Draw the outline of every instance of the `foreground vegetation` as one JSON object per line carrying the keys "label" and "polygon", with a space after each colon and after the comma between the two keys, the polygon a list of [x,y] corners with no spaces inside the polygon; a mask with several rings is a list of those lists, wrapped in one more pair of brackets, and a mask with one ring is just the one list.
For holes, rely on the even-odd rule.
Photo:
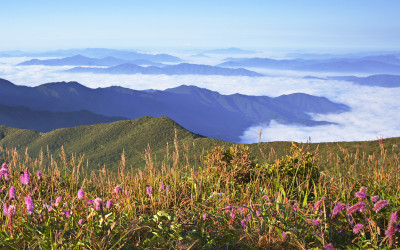
{"label": "foreground vegetation", "polygon": [[259,143],[257,153],[243,145],[215,146],[193,165],[186,147],[176,136],[174,142],[166,149],[162,158],[156,156],[149,146],[141,155],[146,165],[138,171],[127,164],[124,153],[120,158],[119,168],[112,172],[106,168],[90,171],[83,156],[72,155],[68,156],[62,151],[58,156],[42,153],[32,158],[28,153],[20,154],[15,150],[1,149],[0,156],[8,164],[2,164],[0,203],[3,209],[0,219],[0,247],[19,249],[24,248],[74,248],[107,249],[121,248],[232,249],[264,248],[277,249],[283,248],[298,249],[319,248],[323,249],[344,248],[400,248],[398,231],[400,227],[398,218],[400,182],[398,149],[396,145],[387,146],[383,140],[373,142],[380,150],[371,154],[338,146],[324,151],[307,144],[299,145],[293,144],[284,156],[271,147]]}

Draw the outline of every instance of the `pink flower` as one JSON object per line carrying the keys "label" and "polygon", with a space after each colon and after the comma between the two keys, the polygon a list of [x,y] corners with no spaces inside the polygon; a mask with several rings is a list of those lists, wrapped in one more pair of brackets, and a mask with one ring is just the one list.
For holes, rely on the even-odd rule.
{"label": "pink flower", "polygon": [[203,220],[205,221],[207,217],[207,214],[205,212],[202,216]]}
{"label": "pink flower", "polygon": [[243,214],[246,214],[248,210],[247,205],[245,204],[241,207],[239,207],[239,211]]}
{"label": "pink flower", "polygon": [[10,205],[8,208],[8,212],[7,213],[9,217],[11,214],[11,216],[15,214],[16,209],[14,205]]}
{"label": "pink flower", "polygon": [[232,208],[230,214],[230,216],[233,220],[235,218],[236,210],[236,208]]}
{"label": "pink flower", "polygon": [[325,250],[335,250],[335,249],[332,244],[328,244],[325,248]]}
{"label": "pink flower", "polygon": [[321,201],[317,201],[314,205],[313,208],[313,212],[314,212],[319,208]]}
{"label": "pink flower", "polygon": [[122,188],[120,186],[116,186],[114,189],[114,193],[118,194],[118,193],[122,191]]}
{"label": "pink flower", "polygon": [[83,222],[83,219],[81,219],[78,221],[78,225],[80,225],[81,226]]}
{"label": "pink flower", "polygon": [[96,200],[95,198],[93,202],[95,206],[95,210],[96,209],[98,210],[102,208],[103,202],[102,204],[102,199],[98,198],[96,198]]}
{"label": "pink flower", "polygon": [[370,200],[373,202],[374,202],[378,201],[380,197],[378,196],[373,196],[373,198],[372,196]]}
{"label": "pink flower", "polygon": [[106,208],[109,209],[111,208],[112,202],[111,200],[108,200],[106,204]]}
{"label": "pink flower", "polygon": [[27,168],[26,169],[25,171],[20,173],[21,178],[21,182],[22,184],[27,185],[29,182],[29,172]]}
{"label": "pink flower", "polygon": [[315,226],[319,225],[320,221],[317,219],[316,219],[312,222],[313,226]]}
{"label": "pink flower", "polygon": [[146,190],[147,196],[148,194],[151,198],[152,194],[152,192],[151,194],[152,190],[151,186],[147,185],[146,186]]}
{"label": "pink flower", "polygon": [[381,200],[376,203],[375,204],[373,210],[377,213],[384,207],[388,205],[389,204],[387,200]]}
{"label": "pink flower", "polygon": [[36,173],[38,179],[40,179],[38,180],[42,179],[42,174],[38,169]]}
{"label": "pink flower", "polygon": [[3,212],[4,216],[7,216],[8,212],[8,210],[9,206],[5,203],[3,205]]}
{"label": "pink flower", "polygon": [[83,199],[84,197],[84,190],[83,189],[79,189],[77,195],[78,199]]}
{"label": "pink flower", "polygon": [[366,198],[366,194],[364,192],[358,191],[360,192],[356,192],[355,195],[357,198],[361,199],[361,200]]}
{"label": "pink flower", "polygon": [[165,186],[163,182],[161,181],[160,185],[160,189],[163,190],[165,189]]}
{"label": "pink flower", "polygon": [[287,233],[283,232],[282,231],[281,236],[284,241],[287,237],[288,236]]}
{"label": "pink flower", "polygon": [[30,214],[32,214],[34,209],[34,205],[32,200],[31,197],[27,196],[26,198],[25,196],[25,200],[27,211]]}
{"label": "pink flower", "polygon": [[4,163],[3,163],[0,170],[0,178],[4,175],[5,180],[9,180],[9,176],[8,169],[7,165]]}
{"label": "pink flower", "polygon": [[362,229],[363,231],[364,225],[359,223],[355,225],[353,229],[353,233],[356,234],[358,234]]}
{"label": "pink flower", "polygon": [[61,195],[59,198],[58,196],[55,202],[55,206],[57,206],[58,208],[59,204],[60,202],[61,204],[62,199]]}
{"label": "pink flower", "polygon": [[298,204],[299,203],[295,202],[292,207],[292,210],[295,212],[299,211],[298,210]]}
{"label": "pink flower", "polygon": [[391,247],[393,243],[394,238],[396,230],[397,222],[398,217],[397,212],[393,212],[391,215],[390,222],[389,220],[388,228],[385,232],[385,237],[386,235],[389,239],[389,247]]}
{"label": "pink flower", "polygon": [[247,224],[245,223],[247,223],[246,219],[242,219],[241,221],[241,225],[242,229],[243,229],[247,228]]}
{"label": "pink flower", "polygon": [[71,212],[67,210],[68,211],[63,211],[60,213],[66,216],[66,217],[70,217],[71,216]]}
{"label": "pink flower", "polygon": [[361,187],[359,191],[360,192],[365,193],[366,195],[367,191],[367,188],[365,187]]}
{"label": "pink flower", "polygon": [[347,209],[347,213],[350,214],[351,214],[359,210],[361,210],[359,211],[365,210],[365,204],[364,202],[360,202],[356,204]]}
{"label": "pink flower", "polygon": [[15,198],[15,194],[16,190],[14,186],[11,186],[11,187],[9,191],[9,197],[13,199]]}

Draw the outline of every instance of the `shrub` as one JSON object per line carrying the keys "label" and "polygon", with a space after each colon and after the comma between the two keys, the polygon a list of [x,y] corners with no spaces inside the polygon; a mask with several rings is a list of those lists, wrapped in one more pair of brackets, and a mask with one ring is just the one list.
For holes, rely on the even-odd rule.
{"label": "shrub", "polygon": [[280,176],[283,180],[287,180],[291,182],[296,184],[306,182],[304,181],[318,183],[320,175],[320,170],[319,166],[315,164],[314,154],[304,150],[296,145],[293,142],[289,154],[283,157],[272,164],[267,166],[267,170],[266,172],[268,177],[276,176]]}
{"label": "shrub", "polygon": [[204,161],[208,168],[209,174],[213,174],[217,176],[225,176],[228,180],[230,176],[234,179],[235,183],[247,183],[251,180],[251,176],[254,171],[255,164],[249,152],[249,147],[242,145],[236,145],[230,147],[226,149],[222,146],[216,146],[205,156]]}

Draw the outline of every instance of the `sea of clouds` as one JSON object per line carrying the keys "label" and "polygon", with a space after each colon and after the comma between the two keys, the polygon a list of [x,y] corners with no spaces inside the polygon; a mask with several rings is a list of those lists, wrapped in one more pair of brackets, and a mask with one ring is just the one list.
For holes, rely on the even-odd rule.
{"label": "sea of clouds", "polygon": [[314,142],[372,140],[383,137],[383,138],[400,136],[400,88],[388,88],[363,86],[341,81],[310,79],[302,79],[306,75],[321,76],[334,74],[306,72],[274,71],[258,70],[269,76],[259,77],[237,77],[186,75],[178,76],[156,75],[143,75],[139,74],[131,75],[79,74],[66,73],[61,71],[71,68],[70,66],[55,67],[39,66],[15,66],[20,62],[27,60],[29,58],[0,58],[0,78],[6,79],[18,85],[35,86],[50,82],[65,81],[76,81],[88,87],[93,88],[113,86],[120,86],[138,90],[153,89],[161,90],[182,85],[193,85],[216,91],[222,94],[230,94],[239,93],[249,95],[263,95],[275,97],[280,95],[300,92],[318,96],[324,96],[332,101],[345,104],[351,107],[351,111],[339,114],[318,115],[312,114],[314,119],[328,121],[336,123],[335,125],[330,125],[311,127],[280,124],[274,121],[269,124],[256,124],[245,131],[241,137],[242,142],[249,143],[258,142],[260,131],[262,131],[262,141],[292,141],[305,142],[310,138]]}

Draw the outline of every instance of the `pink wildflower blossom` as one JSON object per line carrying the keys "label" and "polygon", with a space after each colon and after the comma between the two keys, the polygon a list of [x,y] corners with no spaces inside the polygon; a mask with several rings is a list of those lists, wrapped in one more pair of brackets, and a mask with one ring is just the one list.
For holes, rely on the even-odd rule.
{"label": "pink wildflower blossom", "polygon": [[83,199],[84,197],[84,190],[83,189],[79,189],[77,195],[78,199]]}
{"label": "pink wildflower blossom", "polygon": [[339,201],[338,202],[332,212],[332,215],[337,215],[342,209],[346,207],[346,206]]}
{"label": "pink wildflower blossom", "polygon": [[8,212],[7,213],[9,217],[15,214],[16,208],[14,205],[10,205],[8,208]]}
{"label": "pink wildflower blossom", "polygon": [[356,234],[358,234],[362,229],[363,231],[364,225],[359,223],[355,225],[353,229],[353,233]]}
{"label": "pink wildflower blossom", "polygon": [[27,185],[29,182],[29,172],[27,168],[26,169],[25,171],[20,173],[21,181],[22,184]]}
{"label": "pink wildflower blossom", "polygon": [[7,216],[8,212],[8,210],[9,206],[5,203],[3,205],[3,212],[4,216]]}
{"label": "pink wildflower blossom", "polygon": [[373,202],[377,202],[378,201],[380,197],[378,196],[373,196],[373,198],[372,196],[370,200]]}
{"label": "pink wildflower blossom", "polygon": [[42,179],[42,174],[38,169],[36,173],[38,179],[40,179],[38,180]]}
{"label": "pink wildflower blossom", "polygon": [[32,214],[34,209],[34,205],[32,200],[31,197],[27,196],[28,197],[25,197],[26,208],[28,213],[31,214]]}
{"label": "pink wildflower blossom", "polygon": [[152,190],[151,186],[147,185],[146,186],[146,190],[147,196],[148,194],[151,198],[152,194]]}
{"label": "pink wildflower blossom", "polygon": [[14,186],[10,186],[12,187],[9,189],[9,197],[13,199],[14,197],[15,199],[15,194],[16,190]]}
{"label": "pink wildflower blossom", "polygon": [[114,189],[114,193],[118,194],[118,193],[122,191],[122,188],[120,186],[116,186]]}
{"label": "pink wildflower blossom", "polygon": [[348,214],[351,214],[359,210],[360,210],[360,211],[365,209],[365,204],[364,202],[360,202],[348,208],[347,211]]}
{"label": "pink wildflower blossom", "polygon": [[67,217],[67,218],[71,216],[71,212],[67,210],[68,211],[62,211],[61,214],[62,214]]}
{"label": "pink wildflower blossom", "polygon": [[96,200],[95,198],[93,202],[95,206],[95,209],[99,210],[100,208],[101,210],[102,204],[103,206],[102,199],[100,198],[96,198]]}
{"label": "pink wildflower blossom", "polygon": [[355,195],[355,196],[361,200],[366,198],[366,194],[364,192],[358,191],[360,192],[356,192]]}
{"label": "pink wildflower blossom", "polygon": [[60,202],[61,204],[62,199],[61,195],[59,198],[58,196],[55,202],[55,206],[57,206],[58,208],[59,204]]}
{"label": "pink wildflower blossom", "polygon": [[389,204],[387,200],[381,200],[376,203],[375,204],[373,210],[377,213],[384,207],[388,205]]}
{"label": "pink wildflower blossom", "polygon": [[388,225],[388,229],[385,232],[385,237],[386,235],[389,239],[389,247],[391,247],[393,243],[394,238],[396,230],[397,222],[398,217],[397,212],[393,212],[391,215],[390,220]]}
{"label": "pink wildflower blossom", "polygon": [[109,209],[111,208],[112,202],[111,200],[108,200],[106,204],[106,208]]}

